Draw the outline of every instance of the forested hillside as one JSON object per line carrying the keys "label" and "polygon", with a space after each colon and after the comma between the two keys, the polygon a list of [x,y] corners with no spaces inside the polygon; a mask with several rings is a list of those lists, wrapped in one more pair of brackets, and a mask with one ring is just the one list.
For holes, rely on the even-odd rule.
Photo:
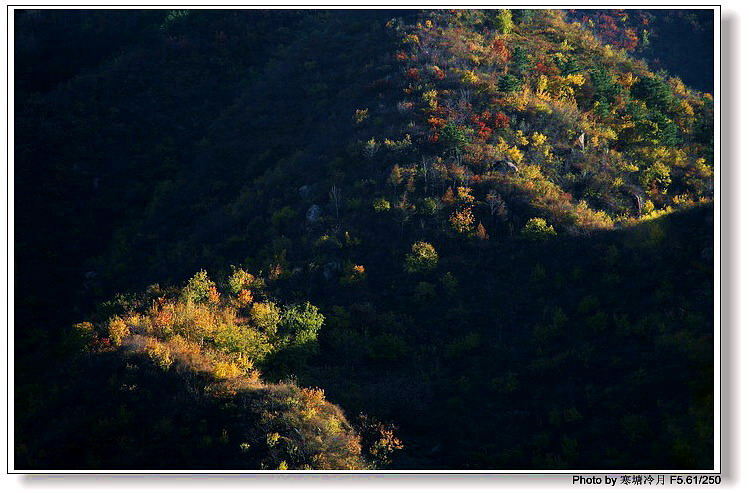
{"label": "forested hillside", "polygon": [[712,12],[672,11],[444,10],[317,10],[15,11],[15,460],[17,469],[671,469],[713,467],[713,99],[703,72],[713,59],[688,67],[657,42],[681,35],[712,57]]}

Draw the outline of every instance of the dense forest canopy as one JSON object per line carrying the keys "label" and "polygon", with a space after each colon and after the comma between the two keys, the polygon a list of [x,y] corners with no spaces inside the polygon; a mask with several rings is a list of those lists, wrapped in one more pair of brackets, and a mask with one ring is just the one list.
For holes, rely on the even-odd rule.
{"label": "dense forest canopy", "polygon": [[711,469],[713,462],[713,10],[571,10],[15,10],[15,245],[15,467],[25,469]]}

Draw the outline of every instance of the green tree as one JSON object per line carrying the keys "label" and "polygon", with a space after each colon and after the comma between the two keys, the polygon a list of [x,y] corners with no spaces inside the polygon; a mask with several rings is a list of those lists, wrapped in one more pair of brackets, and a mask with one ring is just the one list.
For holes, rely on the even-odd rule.
{"label": "green tree", "polygon": [[671,184],[670,169],[669,167],[660,161],[656,161],[643,170],[640,176],[640,181],[644,188],[649,189],[655,189],[661,192],[665,192],[667,187]]}
{"label": "green tree", "polygon": [[566,54],[558,54],[555,59],[555,61],[562,75],[566,76],[567,75],[575,74],[581,72],[582,70],[576,57]]}
{"label": "green tree", "polygon": [[513,19],[516,24],[523,24],[528,23],[533,21],[536,16],[537,12],[532,9],[512,9],[512,15]]}
{"label": "green tree", "polygon": [[505,35],[510,33],[514,27],[512,15],[512,11],[508,9],[501,9],[494,18],[494,26],[501,34]]}
{"label": "green tree", "polygon": [[651,115],[650,120],[653,124],[650,136],[649,136],[652,143],[656,145],[662,145],[668,147],[673,147],[677,145],[679,141],[679,132],[676,123],[659,111],[653,111]]}
{"label": "green tree", "polygon": [[435,286],[434,284],[425,282],[419,282],[416,287],[414,295],[415,299],[419,305],[424,306],[431,304],[435,300],[437,296]]}
{"label": "green tree", "polygon": [[201,270],[192,277],[182,291],[182,296],[185,300],[194,302],[195,303],[206,303],[216,301],[217,295],[218,295],[215,284],[209,277],[205,270]]}
{"label": "green tree", "polygon": [[419,273],[430,272],[436,268],[438,261],[438,254],[432,245],[427,242],[417,242],[413,244],[411,249],[412,253],[406,256],[405,271],[411,273]]}
{"label": "green tree", "polygon": [[649,77],[643,76],[631,87],[631,95],[638,99],[645,102],[650,109],[658,109],[667,112],[673,103],[674,97],[671,89],[665,81],[658,77]]}
{"label": "green tree", "polygon": [[307,351],[312,353],[317,352],[317,336],[324,322],[324,315],[319,312],[318,308],[308,302],[301,304],[292,305],[284,311],[281,325],[283,333],[290,337],[290,343],[295,346],[301,347],[305,347]]}
{"label": "green tree", "polygon": [[449,150],[453,150],[457,152],[462,152],[469,141],[464,130],[457,124],[451,121],[446,124],[440,131],[440,142]]}
{"label": "green tree", "polygon": [[506,74],[498,78],[498,89],[503,92],[515,92],[519,90],[522,86],[522,82],[519,78],[512,74]]}
{"label": "green tree", "polygon": [[242,291],[251,289],[256,280],[254,276],[243,269],[232,266],[233,271],[228,281],[230,289],[234,295],[239,295]]}
{"label": "green tree", "polygon": [[267,333],[271,334],[275,333],[282,320],[282,313],[275,303],[268,301],[270,302],[258,302],[253,304],[250,313],[250,317],[255,326],[262,329]]}
{"label": "green tree", "polygon": [[525,74],[531,66],[531,62],[528,50],[521,46],[515,46],[512,51],[510,66],[510,71],[516,74],[521,75]]}
{"label": "green tree", "polygon": [[594,100],[601,103],[611,103],[617,95],[621,93],[622,89],[621,85],[617,83],[615,79],[607,69],[598,67],[590,72],[589,77],[592,85],[595,91]]}
{"label": "green tree", "polygon": [[405,340],[397,334],[386,333],[378,335],[371,339],[368,350],[369,357],[377,361],[396,361],[403,358],[408,353],[408,346]]}
{"label": "green tree", "polygon": [[548,225],[545,219],[541,218],[531,218],[522,229],[522,236],[533,239],[546,239],[557,234],[552,225]]}

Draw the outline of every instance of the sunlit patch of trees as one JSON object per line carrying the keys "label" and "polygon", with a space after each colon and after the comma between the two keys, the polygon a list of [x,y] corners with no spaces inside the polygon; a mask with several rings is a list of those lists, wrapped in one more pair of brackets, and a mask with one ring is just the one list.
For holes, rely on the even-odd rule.
{"label": "sunlit patch of trees", "polygon": [[[308,303],[281,305],[269,299],[263,289],[264,280],[240,268],[234,268],[230,277],[221,283],[228,291],[222,294],[205,271],[199,271],[179,290],[163,290],[156,285],[135,305],[99,325],[88,322],[76,325],[76,335],[87,349],[95,353],[122,352],[143,354],[162,372],[174,371],[205,376],[211,383],[206,388],[207,394],[214,397],[233,396],[241,406],[248,406],[247,417],[258,416],[236,439],[257,458],[257,448],[263,450],[261,464],[248,463],[248,468],[295,469],[366,469],[389,462],[389,454],[403,445],[394,435],[394,428],[369,418],[365,424],[370,450],[362,451],[361,438],[338,407],[326,401],[322,390],[299,387],[292,382],[273,384],[263,382],[261,372],[266,365],[284,365],[288,368],[298,368],[319,351],[317,339],[325,318],[316,307]],[[351,269],[355,278],[364,272],[362,267],[354,265]]]}
{"label": "sunlit patch of trees", "polygon": [[[558,226],[580,232],[612,227],[617,223],[632,224],[642,213],[642,202],[648,198],[659,208],[673,207],[674,197],[691,197],[687,201],[676,199],[681,207],[710,198],[710,177],[698,184],[694,171],[698,158],[707,160],[712,148],[699,143],[695,116],[706,103],[702,95],[686,88],[677,78],[667,79],[648,70],[646,66],[596,39],[584,25],[566,23],[559,11],[536,11],[528,15],[507,10],[493,11],[430,13],[430,28],[420,22],[410,33],[419,39],[418,45],[408,41],[412,55],[407,61],[434,73],[434,67],[452,67],[452,76],[421,80],[419,88],[426,106],[421,129],[411,131],[436,146],[432,150],[445,160],[447,168],[469,166],[457,181],[496,182],[517,190],[524,199]],[[659,148],[675,149],[688,143],[691,156],[676,174],[674,161],[641,157]],[[466,208],[452,211],[447,219],[457,232],[472,229]],[[626,29],[621,47],[632,50],[632,32]],[[617,160],[633,163],[640,173],[617,166]],[[430,180],[426,172],[415,179]],[[512,165],[497,164],[504,158]],[[439,182],[439,172],[432,175]],[[596,180],[587,178],[595,172]],[[442,202],[451,203],[447,195]]]}

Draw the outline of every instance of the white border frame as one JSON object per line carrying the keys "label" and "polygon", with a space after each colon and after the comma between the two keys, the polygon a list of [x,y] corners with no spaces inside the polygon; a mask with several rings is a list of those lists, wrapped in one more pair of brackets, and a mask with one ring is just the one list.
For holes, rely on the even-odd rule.
{"label": "white border frame", "polygon": [[[722,452],[726,452],[723,441],[725,430],[721,429],[723,380],[721,378],[724,365],[721,359],[722,337],[721,310],[721,158],[723,154],[720,140],[722,119],[721,108],[721,42],[723,38],[720,6],[688,2],[678,5],[644,5],[640,4],[622,5],[475,5],[465,6],[428,4],[407,6],[381,5],[353,6],[343,2],[312,6],[303,0],[304,8],[430,8],[498,8],[502,7],[559,8],[640,8],[655,9],[708,8],[714,11],[715,40],[714,45],[715,74],[714,83],[715,117],[715,183],[714,260],[717,267],[714,271],[715,338],[714,343],[714,381],[715,421],[714,468],[709,470],[622,470],[612,471],[592,470],[588,471],[576,470],[456,470],[338,471],[288,471],[284,472],[256,470],[181,470],[175,471],[153,470],[50,470],[46,471],[30,470],[18,470],[13,468],[12,425],[14,421],[12,369],[13,365],[13,332],[11,322],[13,315],[12,299],[14,270],[10,259],[13,249],[13,216],[14,212],[13,189],[10,185],[13,181],[13,147],[14,137],[12,120],[14,95],[11,80],[13,72],[13,56],[7,50],[8,64],[7,134],[8,163],[7,173],[8,262],[8,345],[5,349],[8,356],[8,433],[8,472],[12,474],[118,475],[137,475],[181,477],[191,477],[198,474],[225,477],[229,475],[298,476],[312,476],[329,475],[340,477],[355,475],[375,476],[412,474],[429,476],[450,474],[462,477],[480,475],[527,477],[560,477],[567,478],[571,475],[619,476],[625,474],[684,474],[693,475],[722,473]],[[301,8],[299,4],[283,5],[263,5],[253,6],[225,4],[220,6],[207,6],[198,2],[185,2],[179,5],[148,5],[130,4],[113,6],[124,9],[152,9],[190,7],[211,9],[228,8],[268,8],[272,9]],[[14,35],[12,12],[17,8],[113,8],[90,2],[73,5],[66,5],[60,1],[43,6],[25,5],[7,5],[6,12],[7,30],[6,49],[12,46]]]}

